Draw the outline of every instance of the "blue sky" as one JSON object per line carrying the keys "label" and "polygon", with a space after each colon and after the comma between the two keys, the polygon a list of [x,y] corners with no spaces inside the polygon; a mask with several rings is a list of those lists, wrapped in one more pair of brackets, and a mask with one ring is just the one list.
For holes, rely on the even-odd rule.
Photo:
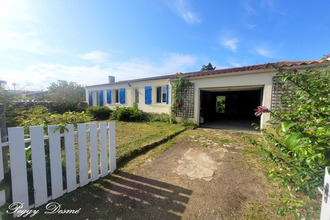
{"label": "blue sky", "polygon": [[7,88],[13,89],[12,83],[16,83],[16,89],[31,90],[45,90],[50,83],[59,80],[73,81],[83,85],[89,85],[107,83],[107,75],[113,75],[117,80],[122,80],[200,70],[201,66],[210,62],[219,69],[287,60],[310,60],[319,59],[330,52],[330,0],[324,0],[214,0],[103,0],[88,1],[48,0],[0,0],[0,80],[7,80]]}

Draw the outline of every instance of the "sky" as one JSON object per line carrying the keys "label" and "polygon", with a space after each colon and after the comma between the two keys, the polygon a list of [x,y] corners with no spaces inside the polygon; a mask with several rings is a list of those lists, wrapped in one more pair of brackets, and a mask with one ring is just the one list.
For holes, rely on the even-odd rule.
{"label": "sky", "polygon": [[0,80],[8,81],[6,88],[19,90],[46,90],[50,83],[60,80],[72,81],[82,85],[106,84],[109,75],[115,76],[116,81],[187,72],[198,71],[210,62],[218,69],[260,64],[288,60],[317,60],[330,53],[330,0],[324,0],[189,0],[81,0],[77,1],[59,0],[0,0]]}

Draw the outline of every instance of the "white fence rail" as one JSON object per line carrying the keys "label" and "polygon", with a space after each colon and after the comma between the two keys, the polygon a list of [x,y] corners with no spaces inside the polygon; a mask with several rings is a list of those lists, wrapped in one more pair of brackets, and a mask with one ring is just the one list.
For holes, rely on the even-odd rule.
{"label": "white fence rail", "polygon": [[330,167],[326,167],[325,169],[324,186],[319,188],[319,189],[322,194],[322,200],[321,213],[320,220],[330,220]]}
{"label": "white fence rail", "polygon": [[[98,129],[95,123],[88,124],[89,129],[85,129],[87,124],[78,124],[76,132],[73,125],[67,125],[63,134],[60,135],[59,126],[55,125],[48,126],[48,136],[44,136],[44,131],[43,126],[36,126],[30,127],[30,138],[24,139],[24,129],[21,127],[8,128],[8,142],[0,143],[0,147],[9,147],[11,180],[12,202],[23,203],[23,209],[28,209],[42,205],[63,195],[87,184],[111,173],[116,169],[115,134],[115,124],[112,122],[107,123],[100,123]],[[4,176],[2,151],[0,149],[0,182],[3,180]],[[5,199],[3,190],[0,193],[0,202],[4,203]]]}

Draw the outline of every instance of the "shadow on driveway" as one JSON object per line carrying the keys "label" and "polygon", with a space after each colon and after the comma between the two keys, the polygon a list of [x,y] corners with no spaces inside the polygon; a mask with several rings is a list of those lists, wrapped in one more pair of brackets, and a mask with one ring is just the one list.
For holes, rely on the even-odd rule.
{"label": "shadow on driveway", "polygon": [[39,207],[39,213],[33,219],[59,219],[63,220],[68,219],[143,219],[181,219],[184,212],[192,194],[192,190],[181,187],[171,184],[140,176],[120,171],[116,172],[106,177],[77,190],[55,201],[61,205],[60,210],[80,210],[78,214],[44,214],[45,210],[45,206]]}
{"label": "shadow on driveway", "polygon": [[[189,197],[192,193],[192,191],[188,189],[167,183],[144,177],[119,171],[116,173],[103,180],[103,185],[109,193],[106,195],[108,196],[107,200],[117,207],[128,207],[129,211],[116,216],[125,219],[143,219],[147,218],[176,219],[180,219],[182,218],[174,213],[182,213],[185,211],[186,205],[189,201]],[[135,216],[132,216],[133,212]]]}

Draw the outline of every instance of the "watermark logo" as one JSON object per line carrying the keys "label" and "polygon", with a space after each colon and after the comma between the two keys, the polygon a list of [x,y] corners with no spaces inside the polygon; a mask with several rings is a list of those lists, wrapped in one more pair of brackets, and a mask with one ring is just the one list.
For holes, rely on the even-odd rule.
{"label": "watermark logo", "polygon": [[39,210],[29,210],[23,209],[23,203],[22,203],[17,202],[13,203],[8,206],[8,211],[7,209],[6,213],[11,214],[13,214],[17,216],[18,217],[32,217],[39,213]]}
{"label": "watermark logo", "polygon": [[[24,209],[23,207],[24,203],[16,202],[14,203],[13,203],[8,206],[8,210],[5,212],[8,214],[12,214],[16,216],[17,217],[33,217],[41,212],[39,211],[41,210],[34,210]],[[79,214],[81,210],[81,208],[77,209],[78,210],[70,209],[63,209],[61,204],[60,204],[56,202],[51,202],[45,205],[45,211],[42,213],[47,215],[50,214],[50,215],[57,214],[61,215],[70,214]]]}

